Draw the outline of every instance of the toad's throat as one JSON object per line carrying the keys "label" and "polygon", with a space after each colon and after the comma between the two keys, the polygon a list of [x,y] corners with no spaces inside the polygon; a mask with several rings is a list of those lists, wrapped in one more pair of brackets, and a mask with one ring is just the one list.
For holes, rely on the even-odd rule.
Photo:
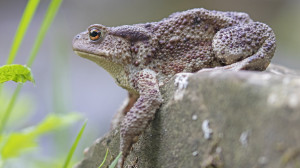
{"label": "toad's throat", "polygon": [[123,65],[112,61],[110,60],[106,57],[105,56],[92,54],[80,51],[74,51],[76,54],[82,57],[90,60],[96,63],[103,68],[115,79],[117,84],[125,89],[127,89],[129,92],[137,94],[137,91],[131,86],[127,77],[127,74],[125,73],[125,69]]}
{"label": "toad's throat", "polygon": [[78,51],[74,51],[76,54],[82,57],[90,60],[96,63],[103,68],[108,72],[109,72],[114,78],[116,74],[120,73],[120,71],[124,71],[124,69],[122,65],[118,63],[116,63],[109,59],[108,58],[104,53],[102,54],[97,55],[80,51],[76,50]]}

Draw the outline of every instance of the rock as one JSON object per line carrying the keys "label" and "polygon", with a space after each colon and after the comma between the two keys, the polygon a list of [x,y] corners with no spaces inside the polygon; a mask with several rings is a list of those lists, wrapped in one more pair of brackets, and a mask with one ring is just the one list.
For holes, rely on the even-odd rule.
{"label": "rock", "polygon": [[[264,72],[242,71],[237,72],[227,71],[216,71],[177,75],[167,84],[162,89],[164,102],[157,112],[155,119],[133,147],[131,154],[127,159],[126,164],[133,167],[146,168],[220,168],[261,168],[277,168],[282,167],[287,168],[300,167],[300,78],[299,73],[280,66],[272,65]],[[85,158],[74,167],[79,168],[97,168],[103,160],[107,147],[110,151],[104,167],[107,167],[119,153],[119,130],[115,129],[102,138],[97,140],[85,153]]]}

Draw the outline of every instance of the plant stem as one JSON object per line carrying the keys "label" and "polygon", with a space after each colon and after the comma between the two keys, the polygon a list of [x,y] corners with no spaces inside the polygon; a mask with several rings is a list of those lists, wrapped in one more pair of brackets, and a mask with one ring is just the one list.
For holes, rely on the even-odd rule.
{"label": "plant stem", "polygon": [[11,112],[13,108],[18,95],[19,95],[19,93],[23,85],[24,84],[18,84],[17,88],[15,90],[11,99],[5,112],[1,122],[0,125],[0,135],[2,134],[4,129],[11,114]]}

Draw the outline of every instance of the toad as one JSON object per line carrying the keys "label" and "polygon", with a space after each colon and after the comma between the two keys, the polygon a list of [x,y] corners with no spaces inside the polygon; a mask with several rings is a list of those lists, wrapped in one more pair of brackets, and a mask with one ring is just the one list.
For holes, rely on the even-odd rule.
{"label": "toad", "polygon": [[274,33],[270,27],[263,23],[253,21],[246,13],[238,12],[223,12],[198,8],[181,12],[177,12],[160,21],[133,25],[126,25],[115,27],[107,27],[100,24],[94,24],[88,27],[87,30],[75,36],[73,43],[73,49],[75,53],[82,57],[93,61],[106,70],[115,80],[117,84],[129,92],[129,99],[123,109],[119,112],[116,123],[120,123],[120,149],[122,156],[119,162],[119,167],[123,167],[126,158],[130,152],[131,147],[153,119],[157,110],[163,101],[160,90],[160,87],[176,74],[183,72],[198,72],[198,71],[219,69],[224,70],[256,70],[260,71],[265,70],[274,54],[276,46]]}

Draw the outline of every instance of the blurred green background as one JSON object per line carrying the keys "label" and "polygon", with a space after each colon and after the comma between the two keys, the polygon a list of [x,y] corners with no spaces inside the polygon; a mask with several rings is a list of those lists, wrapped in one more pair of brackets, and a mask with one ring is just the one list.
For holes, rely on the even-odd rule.
{"label": "blurred green background", "polygon": [[[32,67],[36,82],[36,86],[29,83],[25,84],[22,93],[26,106],[28,112],[16,119],[21,127],[32,125],[40,121],[49,113],[66,113],[76,111],[80,113],[89,120],[82,139],[77,150],[77,159],[81,158],[83,149],[93,143],[95,139],[105,134],[109,129],[111,119],[127,95],[126,91],[116,85],[109,74],[92,62],[81,58],[73,53],[71,43],[74,36],[78,33],[85,30],[91,24],[98,23],[108,26],[114,26],[147,22],[158,21],[174,12],[201,7],[213,10],[232,11],[240,11],[248,13],[253,20],[266,23],[272,27],[276,35],[277,41],[277,49],[272,62],[300,70],[300,0],[184,0],[101,0],[64,0],[56,17],[46,36],[36,60]],[[27,1],[23,0],[0,0],[0,62],[4,65],[10,50],[11,44],[20,19],[26,5]],[[26,157],[30,159],[37,156],[42,159],[62,157],[67,153],[81,123],[52,135],[44,136],[40,141],[41,149]],[[25,64],[41,22],[50,0],[42,0],[39,6],[19,51],[15,63]],[[10,165],[15,168],[25,164],[14,159]],[[5,90],[12,91],[17,84],[11,83],[6,84]]]}

